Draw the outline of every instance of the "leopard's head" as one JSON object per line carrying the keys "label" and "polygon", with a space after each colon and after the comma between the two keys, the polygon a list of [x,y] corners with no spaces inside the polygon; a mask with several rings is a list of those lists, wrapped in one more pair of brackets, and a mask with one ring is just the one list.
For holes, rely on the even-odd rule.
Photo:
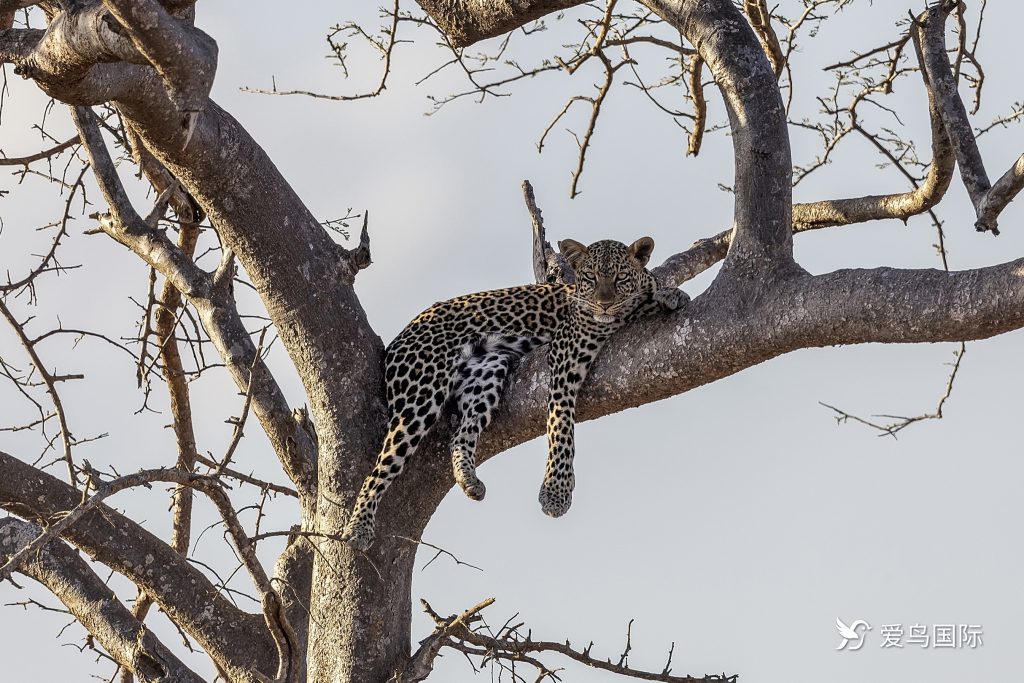
{"label": "leopard's head", "polygon": [[575,299],[581,312],[590,314],[598,322],[608,323],[624,317],[634,310],[654,289],[654,277],[645,267],[654,248],[654,240],[649,237],[642,237],[629,246],[614,240],[599,241],[587,246],[569,239],[559,242],[559,249],[576,274]]}

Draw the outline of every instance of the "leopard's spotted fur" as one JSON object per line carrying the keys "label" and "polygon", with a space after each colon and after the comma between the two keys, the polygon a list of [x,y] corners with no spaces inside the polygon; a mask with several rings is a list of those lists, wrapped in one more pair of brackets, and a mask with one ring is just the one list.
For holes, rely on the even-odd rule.
{"label": "leopard's spotted fur", "polygon": [[454,397],[461,422],[450,444],[454,477],[469,498],[481,500],[486,488],[475,473],[476,442],[498,403],[515,361],[541,344],[549,344],[550,380],[547,427],[549,455],[539,498],[544,513],[557,518],[569,509],[575,480],[573,475],[575,398],[589,368],[608,336],[631,320],[651,312],[676,309],[685,294],[675,289],[658,290],[653,276],[644,268],[655,243],[647,236],[628,246],[613,240],[600,241],[587,247],[570,239],[560,243],[560,249],[576,272],[576,284],[537,284],[472,294],[433,305],[414,319],[388,347],[385,359],[385,382],[390,417],[387,434],[373,470],[365,480],[344,533],[350,545],[363,550],[373,542],[375,513],[381,497],[437,418],[447,400]]}

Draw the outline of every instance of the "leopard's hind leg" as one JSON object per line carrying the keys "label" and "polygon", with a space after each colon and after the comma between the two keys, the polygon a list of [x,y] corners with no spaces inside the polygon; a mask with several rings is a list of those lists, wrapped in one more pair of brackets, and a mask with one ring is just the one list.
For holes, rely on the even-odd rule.
{"label": "leopard's hind leg", "polygon": [[389,423],[389,429],[373,469],[364,482],[342,536],[354,549],[365,550],[374,542],[375,516],[381,497],[392,482],[402,471],[408,458],[413,454],[422,438],[435,422],[448,395],[447,391],[437,390],[428,384],[418,387],[409,397],[397,396],[392,402],[393,413]]}
{"label": "leopard's hind leg", "polygon": [[465,360],[460,368],[454,393],[459,415],[459,425],[451,441],[451,450],[453,473],[456,481],[469,498],[480,501],[484,498],[486,487],[476,474],[476,453],[478,438],[489,423],[509,381],[513,367],[520,358],[534,348],[548,340],[543,337],[494,334],[486,336],[464,350]]}
{"label": "leopard's hind leg", "polygon": [[476,474],[476,452],[478,437],[489,422],[505,388],[515,356],[505,351],[490,351],[480,355],[474,355],[467,359],[460,371],[460,377],[455,393],[459,416],[459,425],[450,442],[453,472],[456,481],[468,497],[474,500],[483,500],[487,488]]}

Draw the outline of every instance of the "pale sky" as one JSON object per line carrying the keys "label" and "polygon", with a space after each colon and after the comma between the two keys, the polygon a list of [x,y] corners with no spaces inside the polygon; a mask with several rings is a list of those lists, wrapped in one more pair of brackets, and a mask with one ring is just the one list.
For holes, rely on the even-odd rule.
{"label": "pale sky", "polygon": [[[480,468],[489,493],[482,504],[451,491],[423,536],[484,570],[480,572],[440,559],[416,576],[412,593],[447,615],[496,596],[485,616],[498,625],[517,612],[537,638],[595,643],[593,653],[618,658],[629,619],[634,619],[631,664],[660,672],[670,643],[675,642],[674,673],[739,673],[742,680],[772,683],[929,681],[947,683],[1018,675],[1024,601],[1019,586],[1024,484],[1017,385],[1024,367],[1018,332],[969,345],[944,419],[910,427],[895,440],[855,425],[838,425],[819,400],[859,414],[916,414],[932,411],[944,388],[956,345],[862,346],[798,351],[678,397],[577,426],[575,503],[567,517],[549,520],[536,503],[546,450],[539,438],[501,455]],[[372,324],[386,341],[430,303],[461,294],[531,281],[529,220],[519,189],[523,178],[533,181],[551,239],[656,238],[653,263],[729,226],[732,197],[716,186],[732,182],[731,140],[721,132],[709,135],[699,158],[686,158],[684,134],[634,89],[621,87],[608,96],[576,200],[568,198],[576,141],[563,128],[584,129],[583,107],[553,131],[541,155],[533,144],[569,95],[591,93],[595,67],[517,84],[512,96],[474,104],[466,98],[427,118],[428,94],[443,95],[466,85],[454,70],[418,87],[413,84],[446,58],[426,30],[405,33],[417,43],[398,46],[388,90],[377,99],[346,103],[242,93],[240,86],[299,88],[346,94],[374,85],[380,63],[354,46],[348,81],[323,58],[328,27],[351,18],[378,26],[372,5],[317,3],[282,22],[278,3],[198,3],[198,22],[221,46],[215,99],[245,124],[320,219],[369,210],[374,263],[355,285]],[[85,370],[86,380],[64,388],[75,436],[111,434],[78,455],[125,472],[174,461],[167,413],[133,415],[141,403],[130,359],[116,351],[83,341],[77,351],[55,343],[46,357],[61,370]],[[84,237],[78,221],[63,254],[84,267],[42,285],[39,309],[12,303],[21,314],[104,329],[116,336],[132,336],[147,273],[135,257],[102,236]],[[797,261],[814,274],[847,267],[940,267],[927,217],[823,230],[796,238]],[[0,607],[0,658],[10,681],[84,680],[112,669],[65,643],[81,644],[79,626],[54,639],[67,618],[30,608]],[[812,116],[831,79],[820,67],[897,37],[896,20],[924,6],[917,2],[857,3],[824,27],[798,56],[794,111]],[[1019,204],[1002,214],[1000,238],[975,233],[967,195],[956,177],[941,209],[953,269],[993,264],[1024,255]],[[60,215],[51,187],[31,176],[19,187],[3,171],[0,188],[17,190],[0,201],[0,267],[16,273],[44,237],[32,230]],[[988,78],[978,126],[1009,110],[1020,95],[1017,66],[999,63],[1013,52],[1024,11],[1012,3],[990,3],[980,55]],[[850,139],[833,165],[797,188],[797,201],[906,190],[906,182],[864,143]],[[213,371],[192,385],[200,450],[222,453],[242,401],[220,371]],[[10,156],[36,151],[44,97],[8,72],[10,92],[0,123],[0,148]],[[881,627],[891,625],[981,625],[981,648],[881,648]],[[927,161],[927,112],[916,75],[891,98]],[[168,529],[167,498],[157,489],[119,496],[115,502],[159,534]],[[980,138],[990,175],[999,176],[1024,149],[1020,128],[1009,128]],[[280,481],[275,458],[252,424],[235,461]],[[839,652],[835,618],[872,624],[863,650]],[[457,653],[448,652],[432,679],[458,683],[482,680]],[[519,37],[523,59],[571,39],[572,14],[535,43]],[[203,559],[225,573],[234,567],[215,528],[198,541]],[[548,666],[567,666],[563,680],[603,683],[618,678],[548,656]],[[279,350],[273,366],[293,405],[304,403],[300,385]],[[39,439],[0,433],[0,449],[34,459]],[[291,501],[277,499],[263,528],[287,528],[298,516]],[[0,604],[36,598],[53,605],[45,591],[0,586]],[[818,152],[811,136],[794,135],[794,160],[806,162]],[[57,106],[48,117],[57,138],[69,132],[66,111]],[[172,647],[181,643],[158,614],[149,619]],[[0,414],[25,412],[4,386]],[[3,329],[0,353],[25,363]],[[721,99],[708,89],[710,116],[723,120]],[[709,283],[709,273],[683,287],[694,297]],[[417,613],[413,639],[426,636],[431,626]],[[650,65],[665,56],[654,49],[634,53]],[[203,505],[196,533],[214,517]],[[202,655],[184,656],[205,674]],[[269,560],[280,545],[260,545]]]}

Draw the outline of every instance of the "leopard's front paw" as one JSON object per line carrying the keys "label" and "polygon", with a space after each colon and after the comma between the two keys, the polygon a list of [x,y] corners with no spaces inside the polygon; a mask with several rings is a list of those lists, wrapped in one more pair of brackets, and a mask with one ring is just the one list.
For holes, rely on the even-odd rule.
{"label": "leopard's front paw", "polygon": [[675,310],[689,302],[690,298],[683,290],[676,288],[664,288],[656,291],[653,296],[654,301],[660,305],[663,310],[670,311]]}
{"label": "leopard's front paw", "polygon": [[572,501],[572,482],[560,481],[546,481],[541,486],[538,498],[543,512],[548,516],[557,518],[565,514],[570,508]]}
{"label": "leopard's front paw", "polygon": [[346,526],[341,538],[345,542],[352,548],[359,551],[366,551],[373,543],[375,539],[375,533],[372,522],[365,519],[360,519],[354,514]]}
{"label": "leopard's front paw", "polygon": [[475,501],[482,501],[486,493],[486,486],[475,474],[457,479],[459,484],[466,496]]}
{"label": "leopard's front paw", "polygon": [[476,501],[481,501],[486,495],[486,485],[476,476],[475,457],[467,452],[463,446],[455,445],[452,450],[453,476],[460,487],[469,498]]}

